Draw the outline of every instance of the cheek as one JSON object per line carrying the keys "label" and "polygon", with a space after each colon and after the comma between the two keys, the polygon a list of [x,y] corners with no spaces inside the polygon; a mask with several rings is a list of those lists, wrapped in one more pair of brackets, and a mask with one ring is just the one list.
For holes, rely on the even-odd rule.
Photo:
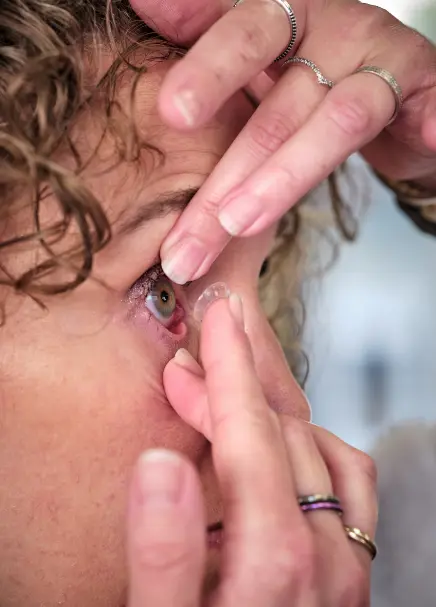
{"label": "cheek", "polygon": [[[110,604],[110,595],[123,584],[124,538],[126,499],[132,467],[143,449],[161,447],[179,450],[192,459],[200,458],[206,441],[182,422],[168,404],[163,391],[161,377],[166,357],[165,348],[156,347],[151,340],[139,340],[119,327],[110,327],[93,337],[57,341],[55,331],[51,341],[27,332],[27,342],[15,343],[17,357],[9,357],[8,368],[1,368],[2,391],[0,435],[0,552],[4,558],[0,564],[0,581],[7,575],[15,575],[33,587],[37,582],[27,580],[26,576],[47,576],[76,588],[80,579],[84,579],[83,593],[89,592],[90,582],[113,572],[113,577],[102,584],[108,594],[106,604]],[[34,568],[23,576],[22,562],[37,563],[40,569]],[[34,343],[41,344],[37,353]]]}
{"label": "cheek", "polygon": [[[91,494],[98,503],[116,500],[120,510],[132,465],[143,449],[159,446],[179,449],[188,454],[198,443],[197,435],[180,420],[166,400],[162,385],[162,370],[165,363],[165,352],[150,349],[150,345],[138,342],[121,330],[108,330],[94,338],[70,339],[68,344],[53,344],[37,357],[31,349],[20,360],[19,368],[9,368],[8,381],[3,383],[2,423],[0,433],[0,469],[3,487],[15,486],[15,494],[28,493],[27,504],[53,501],[62,512],[69,511],[71,503],[82,503],[84,516],[90,515],[89,500]],[[42,476],[50,482],[41,483]]]}

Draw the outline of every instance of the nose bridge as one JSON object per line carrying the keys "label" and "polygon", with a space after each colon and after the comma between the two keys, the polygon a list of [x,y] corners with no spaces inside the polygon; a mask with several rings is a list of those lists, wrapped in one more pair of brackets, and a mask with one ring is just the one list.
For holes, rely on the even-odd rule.
{"label": "nose bridge", "polygon": [[310,408],[304,393],[293,376],[277,338],[262,310],[259,303],[251,311],[247,318],[247,331],[252,348],[257,373],[270,407],[278,413],[295,415],[308,421],[310,417]]}

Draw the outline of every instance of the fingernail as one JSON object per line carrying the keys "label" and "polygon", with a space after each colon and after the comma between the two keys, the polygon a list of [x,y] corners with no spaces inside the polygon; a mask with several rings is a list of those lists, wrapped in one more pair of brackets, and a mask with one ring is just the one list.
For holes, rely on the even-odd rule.
{"label": "fingernail", "polygon": [[201,106],[195,93],[190,90],[182,90],[175,95],[173,101],[174,105],[183,119],[186,125],[191,127],[195,125],[201,114]]}
{"label": "fingernail", "polygon": [[243,196],[232,196],[219,211],[218,218],[221,225],[226,232],[232,236],[239,236],[253,226],[259,218],[261,211],[259,208],[259,200],[253,196],[241,195]]}
{"label": "fingernail", "polygon": [[219,282],[211,285],[206,289],[203,292],[197,300],[194,307],[193,314],[194,318],[198,323],[202,322],[207,310],[212,303],[220,299],[228,299],[230,296],[230,291],[227,285],[223,282]]}
{"label": "fingernail", "polygon": [[208,256],[203,245],[191,238],[189,238],[177,243],[171,248],[162,261],[162,268],[165,274],[174,282],[178,284],[184,284],[192,279],[194,275],[204,263]]}
{"label": "fingernail", "polygon": [[243,306],[241,298],[235,293],[231,293],[229,300],[229,308],[232,315],[234,319],[238,326],[245,330],[244,319]]}
{"label": "fingernail", "polygon": [[141,457],[139,461],[139,481],[141,497],[145,506],[150,505],[173,505],[178,503],[181,495],[183,483],[183,476],[180,464],[180,459],[176,454],[164,449],[158,449],[145,452]]}
{"label": "fingernail", "polygon": [[194,374],[198,376],[203,376],[204,374],[202,368],[190,353],[189,351],[181,347],[176,353],[173,360],[176,364],[180,366]]}

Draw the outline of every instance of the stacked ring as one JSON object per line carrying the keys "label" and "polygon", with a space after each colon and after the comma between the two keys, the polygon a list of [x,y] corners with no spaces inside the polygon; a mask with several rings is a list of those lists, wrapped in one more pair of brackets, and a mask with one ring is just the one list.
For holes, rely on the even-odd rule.
{"label": "stacked ring", "polygon": [[334,511],[340,515],[343,515],[343,510],[339,500],[336,496],[327,494],[326,495],[320,494],[313,494],[315,495],[302,496],[298,498],[298,502],[300,507],[303,512],[308,512],[318,510],[330,510]]}
{"label": "stacked ring", "polygon": [[358,543],[370,553],[372,560],[374,560],[377,555],[377,547],[374,541],[367,534],[363,532],[359,529],[354,527],[344,526],[344,529],[349,539],[357,543]]}

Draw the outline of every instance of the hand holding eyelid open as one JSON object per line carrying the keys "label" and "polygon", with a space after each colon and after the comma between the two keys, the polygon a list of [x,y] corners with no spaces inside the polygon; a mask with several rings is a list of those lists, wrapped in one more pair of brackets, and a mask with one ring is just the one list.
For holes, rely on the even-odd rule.
{"label": "hand holding eyelid open", "polygon": [[[436,156],[436,86],[433,78],[436,49],[429,41],[378,7],[355,1],[330,0],[322,1],[292,0],[291,4],[298,22],[298,55],[307,64],[290,64],[267,72],[273,86],[266,96],[258,96],[259,107],[179,220],[163,245],[161,255],[166,272],[176,282],[185,282],[203,276],[233,236],[253,236],[271,225],[354,153],[360,151],[374,169],[392,179],[418,181],[432,190],[436,188],[435,160]],[[174,0],[165,11],[157,0],[131,0],[133,7],[151,24],[156,23],[169,38],[195,44],[167,75],[160,94],[160,113],[167,123],[179,128],[196,128],[210,119],[232,94],[245,87],[266,70],[289,36],[289,21],[276,1],[246,0],[232,10],[233,1],[204,0],[199,7],[196,0]],[[307,62],[317,65],[324,76],[336,84],[331,90],[319,84]],[[389,124],[398,104],[400,89],[405,103],[393,124]],[[387,79],[376,77],[377,73],[392,76]],[[228,43],[222,48],[223,32]]]}

